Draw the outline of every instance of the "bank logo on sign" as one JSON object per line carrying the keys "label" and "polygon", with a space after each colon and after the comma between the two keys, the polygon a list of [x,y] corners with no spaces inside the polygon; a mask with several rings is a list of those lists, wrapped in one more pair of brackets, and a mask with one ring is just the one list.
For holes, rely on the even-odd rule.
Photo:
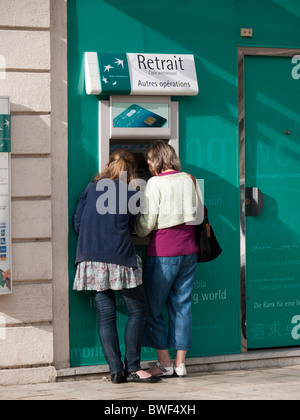
{"label": "bank logo on sign", "polygon": [[125,53],[102,53],[98,54],[99,68],[100,73],[101,91],[102,94],[130,94],[131,90],[131,85],[127,57]]}

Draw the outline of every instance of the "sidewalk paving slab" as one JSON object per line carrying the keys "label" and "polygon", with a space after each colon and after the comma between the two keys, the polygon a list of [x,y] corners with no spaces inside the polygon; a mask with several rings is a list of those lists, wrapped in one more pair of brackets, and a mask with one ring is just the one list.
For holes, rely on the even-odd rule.
{"label": "sidewalk paving slab", "polygon": [[28,385],[0,386],[0,400],[99,400],[106,401],[108,405],[113,401],[131,401],[135,400],[142,401],[182,401],[219,400],[300,400],[300,366],[278,368],[216,372],[208,373],[193,373],[184,378],[164,378],[158,384],[145,384],[133,383],[113,385],[108,378],[88,380],[83,380],[36,384]]}

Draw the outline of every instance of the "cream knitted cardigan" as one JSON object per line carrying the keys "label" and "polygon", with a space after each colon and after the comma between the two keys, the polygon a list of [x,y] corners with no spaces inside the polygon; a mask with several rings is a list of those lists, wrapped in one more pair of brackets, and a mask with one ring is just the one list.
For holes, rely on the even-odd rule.
{"label": "cream knitted cardigan", "polygon": [[201,191],[197,183],[197,189],[187,173],[183,172],[161,176],[155,176],[150,179],[147,184],[142,199],[142,213],[136,222],[134,231],[138,236],[143,237],[147,236],[152,230],[164,229],[185,223],[192,224],[200,224],[203,220],[203,208]]}

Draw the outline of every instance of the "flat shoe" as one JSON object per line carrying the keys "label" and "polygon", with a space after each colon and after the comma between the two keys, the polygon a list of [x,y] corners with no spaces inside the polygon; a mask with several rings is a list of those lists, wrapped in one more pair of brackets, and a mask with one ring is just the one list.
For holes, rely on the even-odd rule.
{"label": "flat shoe", "polygon": [[185,366],[182,362],[179,367],[174,366],[175,374],[179,377],[183,377],[187,375],[187,371]]}
{"label": "flat shoe", "polygon": [[160,381],[161,379],[161,378],[154,376],[153,376],[146,378],[141,378],[134,372],[130,373],[126,373],[124,378],[125,382],[130,382],[149,383],[155,383]]}
{"label": "flat shoe", "polygon": [[115,384],[119,384],[123,382],[124,378],[123,373],[118,373],[114,374],[111,374],[111,382]]}

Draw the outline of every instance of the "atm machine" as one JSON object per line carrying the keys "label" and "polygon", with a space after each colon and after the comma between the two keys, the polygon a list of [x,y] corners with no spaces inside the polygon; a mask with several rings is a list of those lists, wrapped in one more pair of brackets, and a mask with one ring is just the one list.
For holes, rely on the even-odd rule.
{"label": "atm machine", "polygon": [[[179,103],[171,100],[171,96],[190,96],[198,94],[198,85],[194,59],[193,55],[114,53],[85,52],[85,76],[86,94],[91,95],[101,95],[99,101],[99,161],[99,172],[104,170],[110,155],[115,149],[126,148],[134,154],[137,166],[137,177],[147,181],[151,175],[145,157],[145,153],[155,139],[167,141],[179,155]],[[134,237],[134,245],[147,245],[147,240]]]}

